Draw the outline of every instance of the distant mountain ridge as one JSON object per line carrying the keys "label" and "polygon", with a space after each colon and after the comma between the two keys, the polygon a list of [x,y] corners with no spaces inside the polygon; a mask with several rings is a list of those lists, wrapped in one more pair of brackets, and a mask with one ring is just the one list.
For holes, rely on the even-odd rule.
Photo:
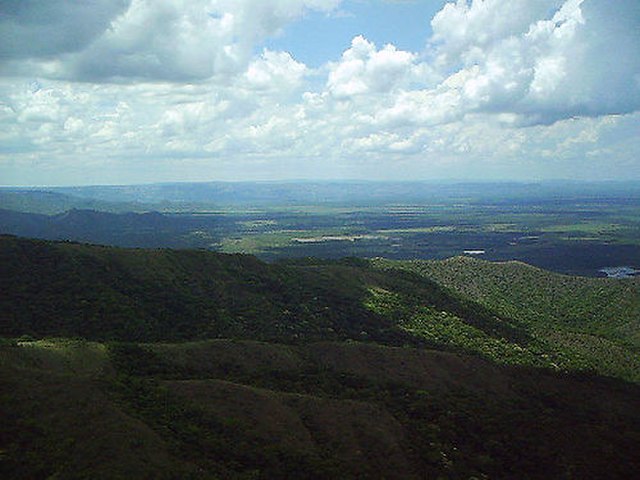
{"label": "distant mountain ridge", "polygon": [[398,182],[345,180],[333,181],[204,182],[131,185],[61,187],[0,188],[0,207],[7,209],[40,213],[57,213],[73,208],[113,211],[159,209],[163,206],[182,207],[191,205],[206,206],[280,206],[325,204],[365,206],[400,203],[418,203],[438,201],[453,202],[459,201],[500,203],[505,202],[555,202],[577,196],[599,202],[614,198],[618,201],[623,197],[631,203],[640,200],[640,182],[460,182],[412,181]]}
{"label": "distant mountain ridge", "polygon": [[49,189],[38,189],[32,188],[26,189],[0,188],[0,209],[26,213],[53,215],[63,213],[69,210],[77,209],[94,210],[109,212],[144,211],[145,208],[135,204],[118,200],[110,201],[104,201],[71,195]]}
{"label": "distant mountain ridge", "polygon": [[[209,229],[215,228],[216,219],[211,217],[202,218],[170,216],[155,212],[145,212],[141,213],[131,212],[115,213],[95,210],[73,209],[55,215],[33,214],[0,209],[0,232],[20,236],[53,240],[68,240],[126,247],[182,247],[193,246],[193,238],[188,241],[183,238],[203,224]],[[203,246],[213,241],[209,240]]]}

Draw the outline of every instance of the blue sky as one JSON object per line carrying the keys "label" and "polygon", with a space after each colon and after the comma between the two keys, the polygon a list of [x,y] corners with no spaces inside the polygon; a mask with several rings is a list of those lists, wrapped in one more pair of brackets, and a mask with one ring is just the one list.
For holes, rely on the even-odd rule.
{"label": "blue sky", "polygon": [[266,41],[267,48],[288,51],[297,59],[314,68],[320,67],[329,59],[338,59],[346,47],[354,37],[361,35],[380,46],[390,43],[403,50],[418,52],[424,51],[428,40],[431,35],[430,20],[442,7],[445,2],[441,0],[405,1],[361,1],[343,2],[338,13],[330,14],[319,12],[311,12],[298,21],[285,26],[282,33]]}
{"label": "blue sky", "polygon": [[0,185],[52,185],[119,184],[177,181],[328,179],[608,180],[640,178],[640,3],[636,0],[486,0],[429,1],[337,0],[95,0],[87,3],[68,0],[8,0],[0,3]]}

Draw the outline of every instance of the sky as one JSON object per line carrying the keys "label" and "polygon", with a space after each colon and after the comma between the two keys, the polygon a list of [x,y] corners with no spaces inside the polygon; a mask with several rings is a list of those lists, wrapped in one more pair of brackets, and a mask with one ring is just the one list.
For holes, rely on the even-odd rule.
{"label": "sky", "polygon": [[640,1],[634,0],[228,0],[0,0],[0,185],[72,185],[234,180],[353,179],[384,180],[640,180]]}

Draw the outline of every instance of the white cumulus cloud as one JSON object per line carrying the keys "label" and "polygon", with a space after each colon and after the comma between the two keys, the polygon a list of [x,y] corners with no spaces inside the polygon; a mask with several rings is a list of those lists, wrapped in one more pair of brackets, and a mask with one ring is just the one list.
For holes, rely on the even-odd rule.
{"label": "white cumulus cloud", "polygon": [[410,52],[399,50],[393,45],[389,44],[378,50],[374,44],[362,36],[357,36],[352,41],[351,47],[344,52],[340,62],[330,64],[327,85],[328,89],[337,97],[345,97],[370,93],[387,93],[394,89],[407,85],[411,82],[419,81],[424,83],[428,76],[427,66],[416,63],[417,55]]}
{"label": "white cumulus cloud", "polygon": [[330,13],[340,6],[340,0],[95,0],[86,3],[67,0],[8,0],[0,3],[0,41],[0,89],[0,177],[24,182],[47,181],[30,177],[39,172],[73,172],[88,164],[101,171],[93,181],[149,181],[179,179],[238,178],[244,173],[255,178],[322,176],[450,176],[462,169],[470,175],[504,175],[528,170],[542,176],[546,168],[564,177],[578,170],[593,176],[607,173],[607,164],[640,175],[636,154],[640,145],[640,3],[636,0],[460,0],[445,4],[432,20],[433,34],[423,51],[408,51],[393,44],[377,45],[360,34],[318,69],[309,68],[290,52],[275,50],[264,41],[310,11]]}
{"label": "white cumulus cloud", "polygon": [[262,0],[258,2],[251,0],[98,0],[94,2],[11,0],[0,4],[0,41],[0,61],[10,62],[2,68],[7,73],[31,74],[51,78],[87,81],[190,81],[207,79],[215,75],[233,75],[242,73],[252,58],[255,46],[310,10],[330,12],[341,0]]}
{"label": "white cumulus cloud", "polygon": [[520,0],[501,1],[493,0],[475,0],[470,4],[463,0],[446,5],[433,19],[434,41],[439,65],[459,69],[455,76],[465,72],[466,80],[462,86],[461,108],[466,112],[506,112],[521,115],[523,123],[548,123],[575,116],[592,116],[632,112],[640,108],[640,87],[637,80],[640,70],[640,3],[635,0],[620,0],[614,3],[604,0],[543,0],[535,2]]}
{"label": "white cumulus cloud", "polygon": [[264,50],[261,56],[253,61],[248,67],[245,75],[245,79],[251,87],[261,90],[274,90],[278,92],[289,93],[301,86],[304,76],[308,74],[308,68],[302,63],[295,61],[289,53]]}
{"label": "white cumulus cloud", "polygon": [[130,0],[94,0],[90,2],[80,2],[65,0],[3,0],[0,4],[0,59],[43,58],[82,50],[109,28],[112,22],[129,7]]}

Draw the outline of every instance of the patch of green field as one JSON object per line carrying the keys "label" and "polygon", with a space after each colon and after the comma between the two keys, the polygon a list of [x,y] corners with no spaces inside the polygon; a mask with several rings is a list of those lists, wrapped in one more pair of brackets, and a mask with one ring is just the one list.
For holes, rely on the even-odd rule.
{"label": "patch of green field", "polygon": [[247,230],[252,230],[263,229],[266,227],[275,227],[278,223],[277,221],[268,219],[261,219],[257,220],[244,221],[238,222],[241,227]]}
{"label": "patch of green field", "polygon": [[576,242],[597,242],[602,240],[602,237],[598,236],[581,236],[574,235],[570,236],[562,236],[558,237],[560,240],[569,242],[573,241]]}
{"label": "patch of green field", "polygon": [[358,240],[377,240],[385,238],[379,235],[366,235],[355,233],[349,228],[336,229],[292,230],[277,230],[260,233],[246,232],[241,236],[227,237],[221,240],[218,250],[223,253],[230,253],[259,254],[278,249],[286,249],[294,245],[311,245],[329,242],[352,242]]}
{"label": "patch of green field", "polygon": [[20,347],[22,366],[29,367],[34,365],[47,368],[60,374],[71,374],[75,375],[98,374],[105,368],[108,362],[106,347],[102,344],[79,339],[48,338],[37,340],[16,340],[15,344]]}
{"label": "patch of green field", "polygon": [[279,248],[286,248],[292,243],[292,239],[296,234],[292,232],[284,233],[268,232],[270,233],[249,234],[239,237],[229,237],[222,239],[219,245],[219,251],[223,253],[227,253],[231,254],[235,253],[256,254],[263,252],[268,249]]}
{"label": "patch of green field", "polygon": [[390,229],[382,229],[377,231],[378,233],[385,234],[404,234],[427,233],[441,233],[445,232],[466,231],[470,231],[469,227],[459,227],[451,225],[445,225],[443,226],[421,227],[410,228]]}
{"label": "patch of green field", "polygon": [[523,231],[514,223],[486,223],[488,224],[468,225],[440,225],[424,227],[389,229],[383,229],[377,230],[378,233],[387,234],[406,234],[429,233],[459,233],[482,232],[513,233],[517,233]]}
{"label": "patch of green field", "polygon": [[544,232],[553,233],[579,233],[592,234],[607,235],[614,234],[625,228],[623,225],[603,222],[580,222],[582,223],[568,224],[560,224],[547,226],[540,229]]}

